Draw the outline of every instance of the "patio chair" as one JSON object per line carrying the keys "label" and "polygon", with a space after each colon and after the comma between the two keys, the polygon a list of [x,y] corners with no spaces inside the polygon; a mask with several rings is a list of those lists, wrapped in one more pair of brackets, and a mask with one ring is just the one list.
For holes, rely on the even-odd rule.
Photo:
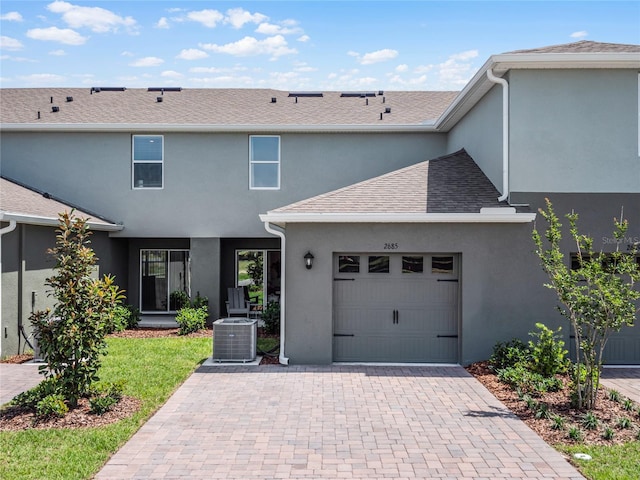
{"label": "patio chair", "polygon": [[227,289],[228,291],[228,298],[226,302],[227,312],[227,316],[231,317],[235,315],[241,315],[247,317],[249,317],[251,306],[250,300],[247,297],[246,291],[244,287],[231,287]]}

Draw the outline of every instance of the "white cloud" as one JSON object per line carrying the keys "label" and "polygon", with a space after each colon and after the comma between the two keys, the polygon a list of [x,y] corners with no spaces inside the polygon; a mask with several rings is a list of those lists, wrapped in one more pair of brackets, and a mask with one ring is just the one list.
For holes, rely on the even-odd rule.
{"label": "white cloud", "polygon": [[52,84],[60,83],[64,81],[65,77],[55,74],[48,74],[34,74],[23,76],[19,76],[19,79],[28,84],[33,85],[45,85],[49,86]]}
{"label": "white cloud", "polygon": [[20,22],[24,21],[22,15],[18,12],[13,11],[11,12],[7,12],[6,14],[0,15],[0,20],[13,21]]}
{"label": "white cloud", "polygon": [[59,50],[54,50],[49,52],[49,55],[56,56],[64,56],[68,54],[63,50],[61,49],[57,49]]}
{"label": "white cloud", "polygon": [[195,49],[183,49],[180,54],[176,56],[177,59],[188,60],[196,60],[206,58],[210,55],[203,50]]}
{"label": "white cloud", "polygon": [[160,75],[161,77],[166,78],[172,78],[176,79],[185,77],[184,76],[184,75],[178,72],[170,70],[166,70],[168,71],[163,71]]}
{"label": "white cloud", "polygon": [[579,39],[588,36],[588,32],[583,30],[584,31],[578,31],[574,32],[569,36],[572,38],[577,38]]}
{"label": "white cloud", "polygon": [[217,53],[223,53],[241,57],[261,55],[270,55],[273,59],[284,55],[298,53],[295,49],[288,47],[287,43],[284,37],[279,34],[273,37],[269,37],[263,40],[257,40],[256,38],[247,36],[237,42],[229,43],[224,45],[212,44],[200,44],[199,46],[206,50],[210,50]]}
{"label": "white cloud", "polygon": [[246,71],[247,67],[240,65],[238,65],[230,68],[226,67],[225,68],[215,67],[193,67],[189,69],[189,73],[224,73]]}
{"label": "white cloud", "polygon": [[402,65],[398,65],[395,69],[396,72],[404,72],[408,71],[409,68],[408,65],[404,64],[400,64]]}
{"label": "white cloud", "polygon": [[[411,78],[403,78],[398,75],[390,77],[391,84],[409,86],[420,88],[458,90],[467,84],[477,69],[473,64],[472,60],[478,57],[478,50],[469,50],[450,55],[445,62],[437,64],[422,65],[413,69],[412,73],[420,76]],[[400,71],[396,69],[397,73],[405,73]]]}
{"label": "white cloud", "polygon": [[366,65],[383,62],[391,60],[398,56],[398,51],[391,49],[384,49],[364,54],[359,60],[359,64]]}
{"label": "white cloud", "polygon": [[215,28],[218,24],[224,20],[224,15],[216,10],[208,9],[203,10],[190,12],[186,15],[188,19],[199,23],[209,28]]}
{"label": "white cloud", "polygon": [[13,51],[21,50],[23,48],[23,44],[18,40],[14,38],[7,36],[0,36],[0,49],[4,50]]}
{"label": "white cloud", "polygon": [[29,38],[46,41],[52,41],[70,45],[81,45],[85,43],[87,39],[72,29],[60,29],[56,27],[50,27],[46,28],[29,29],[26,34]]}
{"label": "white cloud", "polygon": [[168,21],[166,17],[161,17],[155,25],[154,24],[155,28],[164,29],[169,29],[170,27]]}
{"label": "white cloud", "polygon": [[31,58],[21,57],[13,57],[9,55],[0,55],[0,60],[4,61],[23,62],[34,63],[38,63],[37,60]]}
{"label": "white cloud", "polygon": [[252,13],[241,8],[236,8],[227,10],[227,16],[225,19],[225,23],[231,24],[232,28],[238,29],[242,28],[246,23],[253,23],[258,24],[267,20],[269,17],[260,13]]}
{"label": "white cloud", "polygon": [[457,61],[465,61],[470,60],[477,57],[478,55],[478,51],[476,50],[468,50],[470,51],[466,51],[451,55],[449,58],[452,60]]}
{"label": "white cloud", "polygon": [[357,52],[353,51],[349,51],[348,50],[347,55],[354,57],[358,57],[361,55]]}
{"label": "white cloud", "polygon": [[123,51],[121,54],[121,56],[133,57],[135,55],[131,52],[127,51]]}
{"label": "white cloud", "polygon": [[136,21],[131,16],[123,17],[116,14],[109,10],[98,7],[88,7],[76,5],[60,0],[57,0],[47,6],[47,9],[52,12],[62,14],[62,18],[71,28],[88,28],[94,32],[99,33],[116,32],[120,27],[124,27],[130,31],[134,31],[137,25]]}
{"label": "white cloud", "polygon": [[297,37],[297,41],[302,42],[306,42],[310,40],[310,38],[307,34],[303,35],[298,38]]}
{"label": "white cloud", "polygon": [[296,26],[285,26],[268,23],[261,23],[256,30],[257,33],[268,35],[285,35],[298,34],[302,33],[302,29]]}
{"label": "white cloud", "polygon": [[129,64],[130,66],[137,67],[151,67],[158,66],[164,63],[163,59],[156,57],[144,57]]}
{"label": "white cloud", "polygon": [[240,86],[255,87],[258,82],[253,78],[249,76],[245,76],[223,75],[224,76],[191,78],[190,81],[195,84],[216,87],[231,87],[236,88]]}

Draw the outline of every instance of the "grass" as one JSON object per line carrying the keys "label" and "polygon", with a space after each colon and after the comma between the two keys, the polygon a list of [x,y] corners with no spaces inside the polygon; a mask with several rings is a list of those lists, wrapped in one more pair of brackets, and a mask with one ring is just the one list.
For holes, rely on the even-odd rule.
{"label": "grass", "polygon": [[[617,446],[569,446],[557,445],[556,449],[571,456],[573,462],[579,469],[584,476],[591,480],[638,480],[638,467],[640,464],[640,440]],[[591,456],[592,460],[577,460],[572,456],[576,453],[585,453]]]}
{"label": "grass", "polygon": [[118,450],[170,396],[205,358],[210,355],[211,343],[210,338],[196,338],[180,337],[147,339],[113,338],[108,339],[109,353],[104,359],[99,378],[104,381],[126,380],[124,394],[136,397],[142,401],[142,408],[131,417],[114,424],[99,428],[75,429],[28,430],[13,432],[0,432],[0,477],[4,480],[49,479],[90,479],[102,466],[114,452]]}

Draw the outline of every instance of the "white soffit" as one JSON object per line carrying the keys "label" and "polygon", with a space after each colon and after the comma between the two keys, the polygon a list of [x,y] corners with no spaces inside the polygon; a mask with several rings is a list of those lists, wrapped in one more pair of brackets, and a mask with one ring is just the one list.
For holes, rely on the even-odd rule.
{"label": "white soffit", "polygon": [[492,211],[497,209],[487,209],[491,211],[483,213],[416,213],[412,214],[400,213],[295,213],[271,212],[260,215],[261,221],[277,224],[296,223],[529,223],[535,221],[536,213],[512,213],[516,209],[504,208],[510,212],[499,213]]}

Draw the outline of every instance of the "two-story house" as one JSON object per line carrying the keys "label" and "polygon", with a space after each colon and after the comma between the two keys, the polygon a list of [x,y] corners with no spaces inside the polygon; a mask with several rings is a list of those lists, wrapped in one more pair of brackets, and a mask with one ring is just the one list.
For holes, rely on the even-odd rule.
{"label": "two-story house", "polygon": [[[536,321],[569,329],[555,309],[556,298],[544,285],[545,277],[534,254],[531,236],[537,210],[548,196],[559,213],[578,211],[583,229],[605,251],[616,247],[611,238],[613,220],[623,210],[631,225],[629,243],[640,240],[640,167],[638,126],[640,46],[584,42],[491,56],[462,92],[287,92],[258,89],[93,88],[89,89],[6,89],[1,91],[2,177],[84,210],[95,219],[101,271],[115,273],[131,304],[138,305],[145,315],[173,314],[171,293],[177,290],[208,296],[214,317],[225,315],[226,288],[247,283],[247,261],[260,268],[261,301],[276,300],[281,303],[281,363],[380,362],[468,363],[488,357],[495,342],[528,335]],[[2,224],[2,356],[21,347],[18,325],[26,326],[29,311],[50,302],[39,282],[49,271],[41,247],[54,239],[51,228],[26,206],[7,208],[3,188],[1,221],[17,221],[18,227]],[[640,335],[637,328],[628,328],[611,340],[606,357],[610,363],[640,363]],[[567,262],[573,251],[566,241]]]}

